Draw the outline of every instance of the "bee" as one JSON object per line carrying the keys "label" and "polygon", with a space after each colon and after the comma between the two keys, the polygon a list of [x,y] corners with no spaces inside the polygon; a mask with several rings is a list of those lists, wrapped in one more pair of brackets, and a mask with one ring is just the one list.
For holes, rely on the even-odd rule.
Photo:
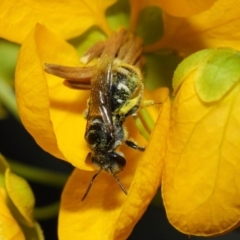
{"label": "bee", "polygon": [[87,122],[85,134],[85,139],[90,149],[85,162],[93,165],[99,170],[92,178],[88,187],[82,199],[82,201],[86,198],[95,178],[103,170],[113,176],[116,180],[123,192],[127,195],[127,191],[117,176],[124,168],[126,164],[126,160],[122,152],[117,151],[118,147],[124,143],[128,146],[139,151],[144,151],[145,148],[139,146],[134,142],[128,139],[128,135],[124,123],[129,116],[135,115],[142,106],[152,104],[151,102],[144,104],[142,98],[144,88],[142,75],[139,67],[141,63],[142,43],[139,38],[131,37],[126,30],[122,30],[104,42],[96,43],[82,58],[82,62],[88,63],[95,57],[99,57],[96,66],[92,67],[78,68],[67,67],[51,64],[46,64],[45,69],[47,72],[65,78],[65,85],[75,89],[87,89],[91,90],[87,109],[85,115]]}

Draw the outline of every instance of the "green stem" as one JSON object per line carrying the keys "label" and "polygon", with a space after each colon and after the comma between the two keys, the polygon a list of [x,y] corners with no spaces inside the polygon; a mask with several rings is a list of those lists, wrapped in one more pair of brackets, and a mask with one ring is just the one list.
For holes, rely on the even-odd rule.
{"label": "green stem", "polygon": [[67,174],[59,173],[52,171],[41,169],[16,162],[17,161],[8,160],[8,162],[12,171],[17,174],[28,180],[47,185],[57,187],[63,187],[68,179],[68,175]]}
{"label": "green stem", "polygon": [[141,118],[135,117],[134,116],[134,120],[137,127],[142,136],[148,141],[150,137],[150,136],[148,132],[145,128],[140,119]]}
{"label": "green stem", "polygon": [[154,127],[154,123],[155,124],[153,120],[147,110],[148,109],[142,109],[140,112],[140,114],[146,125],[149,131],[152,132]]}
{"label": "green stem", "polygon": [[34,209],[34,218],[36,218],[38,220],[42,220],[51,218],[56,217],[59,211],[60,203],[58,202],[54,202],[56,203],[53,203],[43,207],[38,207]]}
{"label": "green stem", "polygon": [[11,87],[1,78],[0,79],[0,100],[14,116],[19,120],[18,109],[17,110],[16,98],[14,93]]}

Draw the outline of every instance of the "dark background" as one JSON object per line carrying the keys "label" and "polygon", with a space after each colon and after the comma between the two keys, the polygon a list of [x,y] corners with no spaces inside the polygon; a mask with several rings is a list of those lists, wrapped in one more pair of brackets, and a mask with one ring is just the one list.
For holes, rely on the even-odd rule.
{"label": "dark background", "polygon": [[[9,118],[0,120],[0,151],[6,158],[18,160],[29,165],[60,172],[70,174],[72,170],[71,166],[63,161],[59,161],[43,151],[35,142],[19,122],[10,116]],[[135,227],[128,240],[175,240],[186,240],[191,239],[196,240],[207,239],[203,237],[190,237],[181,233],[176,230],[168,223],[164,210],[150,205],[144,215]],[[36,205],[38,207],[47,205],[59,200],[62,189],[51,187],[37,183],[29,182],[34,192],[36,199]],[[48,220],[40,221],[39,222],[44,232],[45,238],[47,240],[57,240],[57,216]],[[240,231],[237,230],[222,236],[212,237],[209,239],[218,240],[240,240]]]}

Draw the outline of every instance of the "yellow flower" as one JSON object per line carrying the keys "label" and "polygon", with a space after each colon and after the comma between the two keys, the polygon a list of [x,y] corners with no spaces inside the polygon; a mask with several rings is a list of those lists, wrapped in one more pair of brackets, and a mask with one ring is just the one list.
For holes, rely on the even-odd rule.
{"label": "yellow flower", "polygon": [[[7,10],[2,16],[0,29],[8,29],[7,33],[0,31],[1,36],[23,43],[16,72],[16,90],[20,115],[25,126],[41,147],[55,156],[71,163],[77,168],[70,178],[63,192],[59,222],[59,239],[94,238],[98,235],[102,239],[126,239],[137,221],[142,215],[161,182],[163,180],[163,195],[165,207],[170,221],[177,229],[188,234],[201,235],[212,235],[226,232],[237,225],[238,213],[238,202],[231,199],[238,196],[236,191],[230,191],[228,186],[232,183],[238,188],[238,184],[223,171],[226,161],[219,161],[217,147],[221,146],[215,142],[226,137],[222,132],[224,128],[224,119],[220,127],[214,122],[222,117],[222,107],[229,110],[223,110],[232,116],[228,98],[221,98],[208,105],[196,93],[193,72],[176,87],[180,87],[172,108],[169,134],[166,142],[170,105],[163,91],[163,97],[156,100],[164,102],[147,148],[143,155],[127,149],[123,150],[127,158],[127,167],[121,175],[121,180],[129,191],[128,197],[122,193],[112,177],[102,173],[95,182],[85,202],[80,201],[92,176],[91,172],[82,170],[93,170],[84,161],[89,150],[83,138],[86,123],[81,114],[86,107],[85,103],[89,93],[85,91],[74,91],[63,87],[60,79],[46,74],[43,70],[44,63],[54,63],[62,65],[80,66],[78,53],[71,46],[51,32],[54,32],[66,39],[79,35],[94,25],[98,26],[107,36],[111,35],[111,27],[119,27],[123,23],[108,15],[109,26],[105,17],[106,9],[116,1],[95,1],[89,4],[85,1],[66,1],[46,3],[39,3],[39,8],[35,7],[34,2],[29,0],[27,4],[19,2],[24,10],[22,15],[16,15],[22,20],[13,25],[6,25]],[[188,1],[179,1],[179,7],[172,1],[157,0],[153,1],[132,1],[130,3],[131,9],[130,28],[133,32],[137,29],[140,18],[141,10],[148,6],[160,6],[164,9],[163,16],[165,27],[164,35],[157,43],[149,42],[150,46],[145,47],[145,51],[154,51],[160,48],[168,48],[177,50],[184,57],[198,50],[213,47],[231,47],[239,50],[239,36],[238,32],[240,21],[237,0],[195,1],[191,5],[187,5]],[[135,127],[129,122],[131,136],[141,144],[147,144],[137,131],[131,131]],[[212,192],[213,186],[217,186],[215,194],[211,195],[213,201],[204,201]],[[219,211],[226,206],[234,206],[231,210]],[[50,30],[39,24],[34,28],[36,21],[46,25]],[[200,89],[204,94],[204,85],[199,84]],[[163,158],[165,162],[164,172],[162,177]],[[206,147],[213,155],[210,159]],[[23,30],[16,34],[16,27]],[[9,9],[8,3],[4,1],[5,7]],[[127,22],[124,15],[123,26]],[[237,88],[230,94],[236,94]],[[82,39],[83,43],[80,47],[87,43]],[[221,190],[227,192],[221,195]],[[230,205],[220,205],[224,202]],[[218,176],[218,169],[222,171]],[[142,32],[150,30],[146,28]],[[220,197],[222,202],[217,201]]]}
{"label": "yellow flower", "polygon": [[[93,238],[97,234],[103,239],[126,239],[154,196],[160,184],[162,168],[162,161],[164,154],[170,107],[167,89],[160,90],[154,95],[158,96],[157,102],[165,102],[160,110],[160,115],[157,122],[158,127],[151,136],[150,142],[144,154],[123,147],[123,151],[127,159],[127,166],[119,177],[128,191],[128,197],[123,194],[116,183],[113,177],[103,173],[99,175],[85,201],[80,202],[92,176],[93,167],[86,164],[85,159],[89,151],[84,138],[86,123],[83,113],[87,106],[89,91],[74,91],[63,86],[62,79],[45,73],[43,68],[45,63],[53,63],[71,66],[80,66],[79,56],[73,47],[54,34],[43,25],[37,24],[35,28],[29,33],[23,42],[19,56],[16,72],[16,92],[19,111],[23,124],[42,148],[57,157],[67,161],[77,167],[68,182],[63,192],[59,220],[59,239],[66,239]],[[146,141],[142,138],[130,118],[128,123],[129,135],[141,145],[147,145]],[[151,111],[154,118],[158,115],[158,107],[153,107]],[[103,13],[98,16],[98,23],[103,22]],[[100,26],[108,36],[107,27]],[[73,5],[73,11],[77,7]],[[91,222],[94,216],[94,224]]]}
{"label": "yellow flower", "polygon": [[2,37],[18,43],[22,43],[27,35],[34,27],[37,22],[45,25],[64,38],[71,38],[79,35],[85,31],[90,27],[94,25],[98,26],[108,33],[111,32],[105,20],[105,9],[117,1],[116,0],[100,1],[95,0],[90,3],[86,0],[82,1],[77,0],[63,1],[54,0],[52,1],[38,1],[26,0],[28,1],[3,0],[0,4],[2,11],[0,15],[0,37]]}
{"label": "yellow flower", "polygon": [[[163,38],[151,46],[147,47],[150,52],[160,48],[167,48],[175,50],[184,57],[199,50],[208,48],[225,47],[230,47],[240,51],[240,46],[239,42],[240,36],[239,30],[240,24],[240,17],[239,6],[240,2],[237,0],[217,0],[211,8],[198,14],[188,17],[179,18],[178,16],[174,17],[168,14],[164,14],[164,20],[165,30]],[[196,1],[198,4],[200,1]]]}
{"label": "yellow flower", "polygon": [[[78,36],[94,25],[100,27],[105,33],[110,34],[111,32],[105,17],[105,13],[107,8],[117,2],[117,0],[110,0],[104,1],[94,0],[90,3],[85,0],[77,0],[61,1],[55,0],[49,1],[44,1],[22,0],[18,1],[14,0],[2,0],[0,3],[1,12],[0,17],[0,37],[4,38],[17,43],[22,43],[27,35],[34,27],[37,22],[45,25],[63,38],[67,39]],[[189,16],[203,11],[209,8],[216,0],[210,0],[194,1],[189,4],[189,1],[185,0],[178,1],[176,5],[174,0],[153,0],[149,1],[145,0],[130,0],[131,12],[131,24],[134,28],[134,23],[136,24],[137,17],[141,9],[148,6],[158,6],[163,8],[167,12],[176,16]],[[118,1],[122,4],[128,5],[128,1]]]}
{"label": "yellow flower", "polygon": [[12,215],[7,205],[7,200],[6,193],[5,189],[0,187],[0,221],[2,226],[1,227],[0,237],[4,239],[9,239],[9,240],[14,239],[25,240],[24,235],[20,227],[17,222]]}
{"label": "yellow flower", "polygon": [[238,51],[227,48],[220,49],[208,49],[197,52],[184,60],[176,70],[173,80],[174,89],[176,96],[172,107],[169,136],[168,134],[167,154],[164,169],[162,185],[162,193],[169,221],[178,229],[186,234],[208,236],[225,233],[239,226],[240,206],[239,196],[240,180],[239,176],[240,134],[239,96],[240,86],[240,56]]}
{"label": "yellow flower", "polygon": [[[109,239],[125,239],[130,233],[137,221],[142,215],[155,193],[159,185],[162,168],[162,158],[164,154],[164,146],[168,123],[169,101],[164,104],[161,116],[158,121],[161,127],[153,134],[146,152],[141,154],[127,148],[123,150],[127,159],[127,166],[119,177],[129,192],[127,197],[122,193],[112,177],[102,173],[94,183],[91,191],[85,201],[80,202],[93,174],[84,170],[93,170],[93,168],[85,163],[86,156],[89,150],[84,139],[86,122],[83,116],[89,92],[85,91],[74,91],[63,86],[61,79],[44,73],[43,67],[46,62],[75,66],[79,65],[77,53],[71,46],[48,31],[45,27],[38,25],[27,37],[21,48],[16,74],[16,91],[20,115],[24,125],[42,148],[59,158],[67,161],[77,167],[68,182],[63,193],[59,221],[59,239],[76,239],[95,236],[97,231],[100,236],[105,236]],[[129,133],[139,144],[147,144],[136,130]],[[130,121],[129,129],[136,129]],[[94,216],[99,216],[94,220],[94,224],[90,224]],[[167,98],[164,90],[162,96]]]}
{"label": "yellow flower", "polygon": [[37,239],[43,239],[41,230],[37,222],[33,218],[33,209],[35,201],[33,194],[30,187],[26,181],[22,178],[12,173],[7,163],[1,154],[0,157],[0,222],[1,226],[0,231],[0,239],[17,240],[23,240],[32,238]]}

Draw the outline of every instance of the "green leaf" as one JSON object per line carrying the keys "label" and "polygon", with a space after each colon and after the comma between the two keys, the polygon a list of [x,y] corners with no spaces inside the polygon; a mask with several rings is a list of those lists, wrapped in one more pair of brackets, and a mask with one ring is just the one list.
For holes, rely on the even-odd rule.
{"label": "green leaf", "polygon": [[5,79],[10,83],[12,84],[14,79],[15,65],[16,67],[17,58],[20,46],[16,44],[12,43],[2,39],[0,39],[0,76]]}
{"label": "green leaf", "polygon": [[91,47],[97,42],[106,40],[106,36],[105,35],[99,27],[95,26],[94,26],[90,28],[84,33],[78,37],[72,39],[68,41],[71,44],[76,48],[78,53],[79,53],[79,56],[81,56]]}
{"label": "green leaf", "polygon": [[129,28],[130,14],[130,5],[128,0],[120,0],[122,1],[118,1],[107,9],[106,13],[106,17],[109,24],[112,29],[116,31],[118,28],[123,27],[127,29]]}
{"label": "green leaf", "polygon": [[156,6],[152,6],[150,7],[144,8],[140,13],[136,32],[138,36],[142,37],[144,42],[144,45],[149,45],[157,41],[162,37],[163,33],[163,29],[162,12],[160,8]]}
{"label": "green leaf", "polygon": [[4,157],[0,154],[0,187],[5,187],[5,172],[8,167],[9,169],[9,166]]}
{"label": "green leaf", "polygon": [[43,232],[40,226],[37,222],[34,222],[34,226],[32,227],[28,227],[25,225],[21,224],[21,227],[23,231],[25,236],[26,236],[26,239],[31,240],[43,240],[45,239],[43,233]]}
{"label": "green leaf", "polygon": [[16,102],[16,97],[13,89],[5,80],[0,77],[0,100],[9,111],[19,120],[18,110]]}
{"label": "green leaf", "polygon": [[167,87],[171,89],[173,73],[177,66],[180,60],[177,56],[172,53],[174,52],[168,53],[170,52],[166,53],[160,52],[161,53],[157,53],[145,54],[144,56],[146,59],[146,63],[147,63],[144,67],[143,74],[144,72],[144,82],[146,89],[151,90],[153,90],[159,87]]}
{"label": "green leaf", "polygon": [[211,102],[220,100],[234,85],[235,83],[239,81],[240,77],[240,56],[239,52],[232,49],[216,49],[212,54],[207,57],[204,63],[197,69],[195,82],[195,88],[198,94],[202,101],[207,102]]}
{"label": "green leaf", "polygon": [[172,86],[173,84],[174,96],[180,87],[182,83],[185,79],[190,74],[200,66],[204,60],[205,59],[206,59],[208,55],[212,53],[216,49],[204,49],[206,50],[199,51],[193,54],[186,58],[179,64],[174,73]]}
{"label": "green leaf", "polygon": [[4,174],[7,168],[9,168],[9,166],[7,162],[4,157],[0,154],[0,174]]}

